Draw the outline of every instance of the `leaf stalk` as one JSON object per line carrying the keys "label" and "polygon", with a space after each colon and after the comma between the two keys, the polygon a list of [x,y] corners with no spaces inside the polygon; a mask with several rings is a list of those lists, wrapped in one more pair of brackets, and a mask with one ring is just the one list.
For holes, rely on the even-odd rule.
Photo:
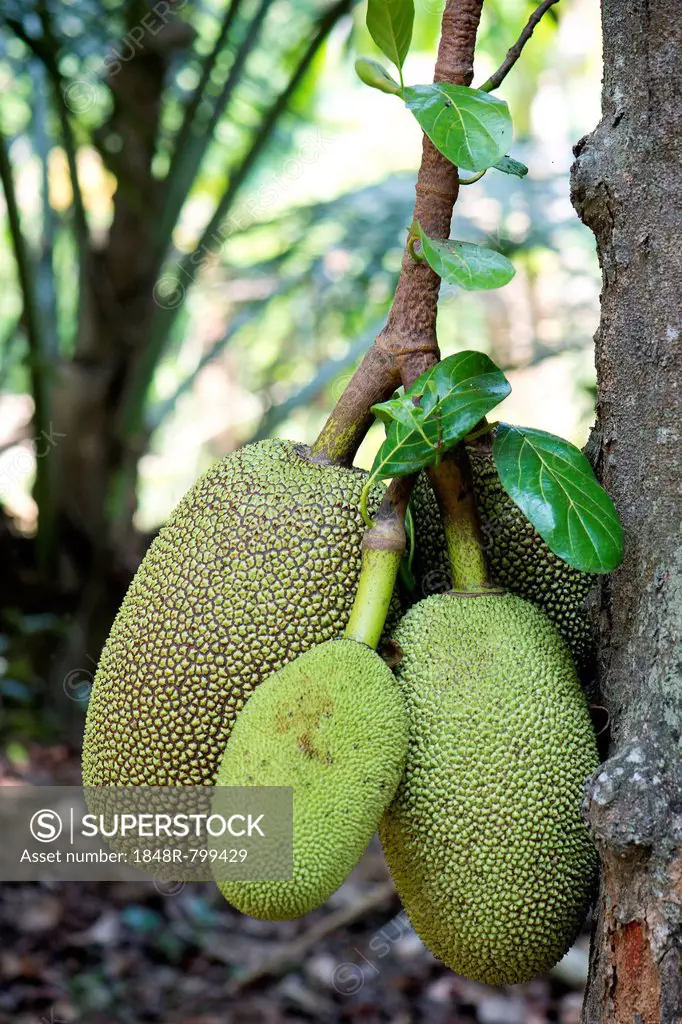
{"label": "leaf stalk", "polygon": [[376,649],[382,634],[406,545],[405,518],[414,477],[402,477],[392,481],[380,506],[373,525],[364,535],[360,576],[355,598],[345,633],[346,637]]}

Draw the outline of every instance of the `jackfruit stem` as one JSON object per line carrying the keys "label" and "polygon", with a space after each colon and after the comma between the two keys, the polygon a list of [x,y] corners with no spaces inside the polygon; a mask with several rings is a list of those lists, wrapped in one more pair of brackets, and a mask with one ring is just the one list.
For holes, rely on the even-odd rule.
{"label": "jackfruit stem", "polygon": [[400,565],[402,553],[391,549],[380,549],[363,546],[361,571],[355,598],[345,633],[345,637],[376,649],[383,630]]}
{"label": "jackfruit stem", "polygon": [[404,520],[415,477],[396,478],[389,487],[374,520],[374,525],[366,531],[363,540],[361,569],[356,594],[344,636],[376,649],[383,631],[406,543]]}
{"label": "jackfruit stem", "polygon": [[483,548],[483,537],[476,507],[468,458],[463,444],[459,444],[445,456],[438,467],[430,467],[428,473],[440,510],[445,534],[452,577],[452,589],[458,591],[474,590],[493,586]]}

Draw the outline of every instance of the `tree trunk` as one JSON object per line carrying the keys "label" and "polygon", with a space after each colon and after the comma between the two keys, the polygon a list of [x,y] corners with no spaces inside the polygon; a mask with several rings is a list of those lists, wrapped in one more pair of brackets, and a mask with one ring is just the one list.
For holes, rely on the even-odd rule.
{"label": "tree trunk", "polygon": [[[54,394],[54,425],[61,442],[53,449],[57,466],[60,550],[63,554],[61,584],[77,595],[72,622],[66,638],[49,669],[49,701],[56,709],[67,733],[73,726],[75,738],[80,736],[82,711],[62,685],[77,667],[86,679],[91,675],[114,616],[144,550],[144,539],[133,530],[137,464],[143,444],[121,442],[119,419],[122,393],[144,352],[155,307],[153,286],[159,272],[159,255],[154,234],[163,199],[161,183],[153,174],[165,79],[173,50],[190,44],[192,29],[177,24],[174,30],[147,37],[129,58],[110,69],[108,82],[112,95],[112,116],[97,134],[105,152],[108,138],[117,137],[122,142],[113,167],[117,178],[113,219],[104,245],[89,247],[81,290],[79,328],[74,357],[62,363]],[[128,7],[128,31],[139,25],[149,6],[132,1]]]}
{"label": "tree trunk", "polygon": [[[58,498],[68,548],[78,541],[91,566],[115,556],[125,562],[126,545],[130,543],[135,502],[136,467],[140,449],[125,450],[120,437],[120,402],[126,383],[144,352],[155,307],[154,285],[159,273],[159,254],[154,235],[163,200],[162,184],[153,173],[165,78],[173,47],[188,45],[192,36],[166,32],[147,38],[125,62],[117,61],[107,76],[113,102],[111,118],[98,132],[99,143],[105,153],[108,140],[117,139],[120,146],[112,167],[117,177],[113,218],[104,247],[92,246],[86,257],[86,270],[82,288],[79,328],[74,358],[63,364],[55,399],[55,421],[64,441],[55,451],[60,487]],[[147,10],[146,5],[132,2],[128,10],[128,27],[131,34]],[[115,523],[112,505],[120,506]]]}
{"label": "tree trunk", "polygon": [[603,874],[594,932],[590,974],[583,1019],[588,1024],[678,1024],[682,1019],[682,772],[680,768],[682,725],[682,446],[682,358],[680,300],[682,289],[682,22],[678,6],[668,0],[603,0],[604,65],[603,116],[594,133],[576,145],[572,201],[596,237],[603,278],[601,322],[596,337],[598,418],[592,443],[602,481],[616,502],[626,533],[625,564],[603,584],[597,611],[600,643],[599,683],[611,720],[611,756],[590,781],[585,812],[602,860]]}

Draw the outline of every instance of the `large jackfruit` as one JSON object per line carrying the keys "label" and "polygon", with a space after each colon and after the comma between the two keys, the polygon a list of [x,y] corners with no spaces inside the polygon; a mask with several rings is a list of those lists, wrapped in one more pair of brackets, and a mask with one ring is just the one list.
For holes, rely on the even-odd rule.
{"label": "large jackfruit", "polygon": [[590,716],[568,649],[542,611],[513,595],[436,594],[412,607],[393,634],[405,656],[396,669],[409,717],[410,740],[404,776],[394,802],[382,819],[380,834],[390,871],[408,915],[425,944],[456,972],[486,984],[516,983],[531,978],[557,962],[576,937],[589,904],[595,878],[596,855],[581,815],[583,785],[599,762]]}
{"label": "large jackfruit", "polygon": [[371,648],[348,638],[329,641],[300,656],[260,685],[235,723],[217,777],[218,784],[228,786],[291,786],[293,790],[293,874],[291,880],[217,882],[228,901],[243,912],[259,918],[277,920],[297,917],[323,904],[343,882],[365,850],[398,786],[407,752],[407,717],[397,681],[384,661]]}
{"label": "large jackfruit", "polygon": [[[364,526],[358,506],[366,475],[357,470],[311,464],[304,448],[282,440],[267,440],[246,447],[220,461],[188,491],[149,549],[125,597],[101,657],[88,710],[83,750],[83,777],[85,785],[175,785],[212,783],[236,715],[259,682],[304,651],[343,632],[351,609],[359,575]],[[371,497],[373,510],[383,493],[378,487]]]}
{"label": "large jackfruit", "polygon": [[[595,577],[570,566],[555,555],[503,488],[490,453],[467,448],[470,461],[476,501],[484,540],[484,550],[493,580],[507,590],[541,607],[564,638],[580,671],[589,664],[592,652],[592,642],[586,615],[585,600],[595,581]],[[421,473],[414,488],[411,505],[415,531],[415,571],[418,593],[424,596],[450,588],[450,570],[444,532],[435,496],[427,477]]]}

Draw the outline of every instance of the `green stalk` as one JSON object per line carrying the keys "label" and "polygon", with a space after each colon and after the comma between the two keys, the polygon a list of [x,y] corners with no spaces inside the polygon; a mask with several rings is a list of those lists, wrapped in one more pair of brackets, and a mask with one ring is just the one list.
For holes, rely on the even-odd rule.
{"label": "green stalk", "polygon": [[452,576],[453,590],[468,592],[477,591],[493,587],[483,549],[483,539],[476,507],[469,464],[464,445],[459,443],[442,461],[439,466],[427,471],[436,496],[444,527]]}
{"label": "green stalk", "polygon": [[402,556],[402,551],[369,547],[364,544],[360,577],[352,610],[345,633],[346,638],[352,639],[375,649],[382,635]]}
{"label": "green stalk", "polygon": [[361,571],[355,598],[344,637],[376,649],[383,631],[406,543],[405,516],[414,477],[396,478],[389,487],[378,511],[373,526],[364,533]]}

